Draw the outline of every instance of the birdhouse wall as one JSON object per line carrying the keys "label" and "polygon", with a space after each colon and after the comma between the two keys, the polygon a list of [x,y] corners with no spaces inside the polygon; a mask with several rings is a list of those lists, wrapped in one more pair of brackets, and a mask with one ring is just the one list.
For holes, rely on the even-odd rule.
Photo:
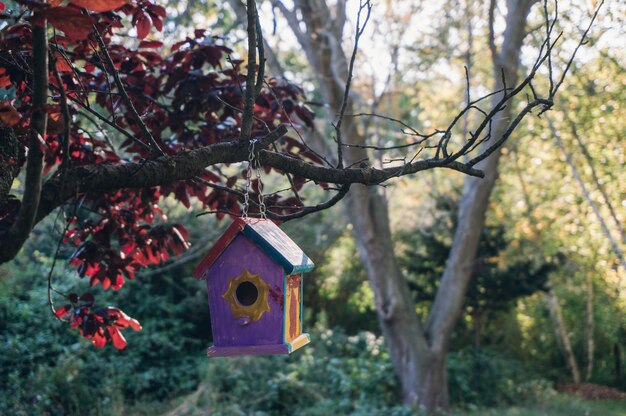
{"label": "birdhouse wall", "polygon": [[[206,272],[206,277],[214,345],[219,346],[271,345],[283,343],[284,298],[283,294],[284,276],[283,269],[278,265],[256,245],[240,233]],[[262,315],[258,321],[251,321],[243,325],[244,319],[232,316],[230,304],[222,297],[228,290],[230,279],[241,275],[246,268],[252,274],[258,274],[269,287],[268,299],[270,310]]]}

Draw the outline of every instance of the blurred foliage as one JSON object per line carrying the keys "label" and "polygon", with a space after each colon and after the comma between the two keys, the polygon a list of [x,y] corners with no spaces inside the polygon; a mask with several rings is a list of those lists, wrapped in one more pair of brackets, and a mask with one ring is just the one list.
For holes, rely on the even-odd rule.
{"label": "blurred foliage", "polygon": [[317,327],[310,345],[292,356],[275,356],[262,359],[255,357],[240,357],[209,361],[205,385],[200,387],[201,393],[193,398],[193,403],[186,402],[179,405],[177,414],[183,415],[204,414],[229,415],[247,414],[264,415],[318,415],[341,414],[368,415],[372,414],[409,415],[410,410],[399,405],[398,386],[382,339],[370,333],[348,336],[341,331],[324,330]]}
{"label": "blurred foliage", "polygon": [[614,400],[596,401],[588,401],[569,396],[557,395],[553,391],[545,394],[538,401],[520,406],[497,407],[488,409],[482,408],[474,408],[470,410],[461,410],[452,412],[452,416],[597,416],[624,416],[624,405],[619,401]]}
{"label": "blurred foliage", "polygon": [[189,277],[178,278],[171,274],[159,274],[140,282],[134,282],[132,290],[99,296],[99,302],[119,301],[132,306],[133,313],[141,319],[144,330],[140,333],[128,335],[131,345],[121,352],[109,347],[100,352],[74,331],[56,322],[48,307],[46,288],[41,277],[46,275],[49,264],[30,261],[4,270],[0,279],[0,366],[2,370],[0,378],[0,413],[16,415],[49,414],[100,414],[140,401],[160,401],[169,399],[192,390],[200,378],[196,363],[205,345],[209,331],[206,298],[188,271],[184,275]]}
{"label": "blurred foliage", "polygon": [[538,370],[520,361],[509,358],[505,354],[489,348],[468,347],[448,355],[448,374],[451,402],[464,406],[489,407],[532,403],[546,395],[553,394],[552,385],[548,380],[537,377]]}
{"label": "blurred foliage", "polygon": [[[204,284],[189,277],[194,266],[225,224],[194,219],[193,214],[167,200],[162,205],[169,218],[187,224],[198,249],[186,263],[136,278],[123,293],[99,293],[98,301],[118,304],[143,323],[144,331],[128,334],[129,346],[121,352],[109,347],[101,351],[55,320],[48,310],[45,280],[57,242],[54,224],[41,224],[20,257],[0,270],[0,415],[102,415],[106,414],[253,415],[408,415],[416,412],[399,405],[398,385],[381,338],[372,293],[360,263],[360,255],[340,206],[281,226],[316,261],[317,268],[304,278],[304,329],[311,333],[312,343],[289,357],[206,359],[203,354],[211,339]],[[569,378],[541,290],[547,274],[560,300],[577,361],[585,365],[585,281],[590,275],[593,282],[595,360],[591,382],[626,388],[626,280],[607,239],[542,119],[527,119],[502,154],[500,174],[480,246],[480,261],[448,358],[450,395],[458,415],[624,416],[624,401],[588,402],[556,394],[552,384]],[[465,91],[463,67],[467,58],[460,50],[469,41],[465,19],[471,17],[474,27],[472,94],[487,91],[491,77],[489,51],[484,45],[484,4],[475,4],[470,12],[464,10],[468,2],[448,1],[410,17],[398,2],[386,2],[386,14],[377,17],[375,35],[381,42],[403,37],[402,20],[421,30],[401,50],[385,93],[379,98],[379,113],[398,117],[421,129],[442,125],[457,108]],[[562,89],[562,100],[547,116],[553,120],[605,219],[610,215],[572,131],[572,122],[583,139],[602,185],[611,198],[623,227],[626,216],[626,153],[624,149],[626,78],[624,51],[610,45],[620,32],[618,4],[612,3]],[[398,178],[386,188],[400,262],[415,292],[416,307],[423,317],[438,283],[451,242],[461,176],[435,170],[410,178]],[[173,32],[205,15],[204,26],[216,25],[215,33],[242,40],[243,31],[231,30],[235,18],[219,3],[192,0],[167,3],[174,9],[167,29]],[[353,89],[367,102],[389,75],[380,66],[389,50],[363,48]],[[288,76],[311,90],[313,77],[291,42],[280,42],[285,31],[279,18],[277,33],[265,32],[271,44],[285,46],[277,51]],[[394,124],[373,122],[373,141],[385,145],[403,144],[409,139]],[[59,263],[54,284],[61,291],[73,290],[76,278]],[[472,312],[482,308],[481,341],[477,347]],[[563,14],[566,25],[583,16],[582,2]],[[610,231],[617,237],[616,225],[608,220]],[[539,23],[539,7],[532,17]],[[62,250],[61,261],[70,255]]]}

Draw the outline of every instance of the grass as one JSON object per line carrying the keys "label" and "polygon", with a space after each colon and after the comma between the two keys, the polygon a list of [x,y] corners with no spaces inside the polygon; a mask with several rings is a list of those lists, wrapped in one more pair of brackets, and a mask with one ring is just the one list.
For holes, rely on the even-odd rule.
{"label": "grass", "polygon": [[479,409],[475,409],[463,411],[455,411],[452,416],[626,416],[626,400],[618,400],[588,401],[564,395],[555,395],[549,399],[534,404],[530,404],[523,406],[516,406],[501,408]]}

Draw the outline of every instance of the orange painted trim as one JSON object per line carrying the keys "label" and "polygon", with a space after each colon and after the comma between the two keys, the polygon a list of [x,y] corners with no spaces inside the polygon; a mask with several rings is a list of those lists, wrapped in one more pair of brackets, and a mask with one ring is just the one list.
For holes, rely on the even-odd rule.
{"label": "orange painted trim", "polygon": [[289,347],[289,353],[290,353],[300,348],[309,343],[310,343],[310,337],[308,333],[303,333],[292,341],[287,343]]}
{"label": "orange painted trim", "polygon": [[284,335],[284,339],[287,343],[298,337],[301,333],[301,275],[297,274],[298,275],[291,275],[286,277],[285,292]]}

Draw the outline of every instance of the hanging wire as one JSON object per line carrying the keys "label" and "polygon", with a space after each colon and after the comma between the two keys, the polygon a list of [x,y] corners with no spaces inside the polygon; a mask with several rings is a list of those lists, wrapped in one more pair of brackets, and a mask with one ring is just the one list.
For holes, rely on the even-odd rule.
{"label": "hanging wire", "polygon": [[255,138],[250,140],[249,147],[248,161],[246,172],[246,178],[244,194],[244,199],[242,217],[247,219],[249,210],[250,200],[249,194],[251,186],[252,174],[252,170],[256,169],[256,177],[258,184],[258,198],[259,212],[262,219],[266,219],[266,207],[263,195],[263,184],[261,178],[261,173],[260,162],[256,156],[254,150],[255,145],[259,140]]}

